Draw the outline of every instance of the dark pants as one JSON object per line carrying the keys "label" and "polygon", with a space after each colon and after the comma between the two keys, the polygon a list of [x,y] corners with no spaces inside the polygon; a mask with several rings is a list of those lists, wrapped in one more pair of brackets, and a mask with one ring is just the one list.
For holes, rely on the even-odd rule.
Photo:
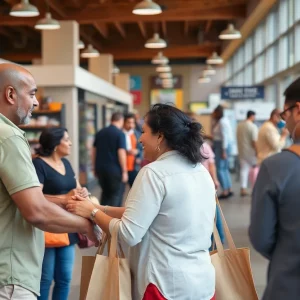
{"label": "dark pants", "polygon": [[107,172],[102,172],[98,174],[98,178],[99,184],[102,190],[101,203],[101,205],[107,205],[111,206],[120,207],[122,206],[123,195],[125,190],[125,185],[126,184],[122,183],[122,179],[121,175],[112,174]]}
{"label": "dark pants", "polygon": [[75,255],[75,245],[71,245],[66,247],[54,248],[46,248],[43,261],[41,281],[40,287],[41,287],[40,291],[41,295],[37,300],[48,300],[49,296],[49,292],[53,279],[55,283],[52,299],[55,300],[67,300],[69,294],[72,277]]}
{"label": "dark pants", "polygon": [[133,184],[136,177],[138,173],[138,171],[134,170],[133,171],[129,171],[128,174],[128,183],[130,186],[131,188]]}

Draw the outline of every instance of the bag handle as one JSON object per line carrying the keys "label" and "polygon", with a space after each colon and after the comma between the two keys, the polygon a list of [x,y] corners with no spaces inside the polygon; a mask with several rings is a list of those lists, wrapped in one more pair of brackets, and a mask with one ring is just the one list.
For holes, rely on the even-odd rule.
{"label": "bag handle", "polygon": [[[216,203],[220,211],[220,213],[223,225],[226,238],[226,239],[228,243],[229,249],[235,252],[236,252],[237,249],[234,242],[228,226],[224,215],[219,202],[217,195],[216,196]],[[221,242],[220,237],[215,224],[214,226],[214,237],[216,241],[216,243],[217,251],[224,255],[224,248]],[[220,243],[217,242],[218,238]]]}
{"label": "bag handle", "polygon": [[[112,234],[111,236],[110,245],[109,258],[111,259],[116,257],[120,258],[124,258],[125,256],[122,248],[120,244],[119,242],[118,244],[118,236],[120,224],[121,220],[118,220],[115,224],[113,228]],[[121,255],[118,254],[118,245],[119,247],[120,253]]]}

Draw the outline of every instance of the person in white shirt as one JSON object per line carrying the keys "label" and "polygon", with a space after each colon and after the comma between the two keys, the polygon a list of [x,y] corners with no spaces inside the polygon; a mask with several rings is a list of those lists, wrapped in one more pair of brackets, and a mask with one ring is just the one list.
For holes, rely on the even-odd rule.
{"label": "person in white shirt", "polygon": [[250,169],[257,165],[257,159],[256,154],[257,152],[256,145],[258,133],[258,127],[254,124],[255,118],[255,111],[247,111],[247,119],[239,124],[237,128],[237,137],[238,149],[240,165],[240,172],[241,192],[241,196],[246,196],[247,194],[248,182]]}
{"label": "person in white shirt", "polygon": [[[258,163],[260,166],[261,162],[270,156],[280,152],[285,145],[286,139],[289,134],[288,130],[285,128],[285,122],[281,120],[280,116],[280,112],[278,109],[274,109],[271,113],[270,120],[266,121],[261,127],[259,131],[257,145]],[[283,130],[280,135],[279,129]]]}
{"label": "person in white shirt", "polygon": [[130,246],[129,256],[133,280],[133,300],[205,300],[214,299],[215,289],[215,273],[208,250],[211,244],[216,205],[215,198],[215,188],[212,178],[201,162],[203,158],[200,150],[203,143],[200,124],[192,120],[183,112],[172,106],[156,103],[146,116],[140,141],[143,145],[145,158],[153,162],[146,166],[140,171],[126,200],[125,208],[121,208],[96,206],[78,196],[69,202],[68,210],[85,218],[90,218],[92,211],[94,216],[94,221],[107,233],[111,232],[115,224],[120,218],[119,237],[120,241]]}
{"label": "person in white shirt", "polygon": [[229,170],[229,158],[232,154],[232,148],[234,140],[233,137],[233,131],[230,123],[228,119],[224,115],[224,109],[220,104],[214,111],[212,115],[213,123],[212,129],[213,149],[215,156],[217,171],[218,178],[221,185],[223,191],[219,198],[220,199],[225,199],[231,197],[233,194],[232,189],[231,191],[232,185],[231,176]]}

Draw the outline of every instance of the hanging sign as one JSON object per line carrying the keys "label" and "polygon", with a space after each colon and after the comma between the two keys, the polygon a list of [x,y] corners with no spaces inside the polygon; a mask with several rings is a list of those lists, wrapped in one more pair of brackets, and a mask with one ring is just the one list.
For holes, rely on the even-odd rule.
{"label": "hanging sign", "polygon": [[235,86],[237,87],[231,86],[227,86],[229,87],[221,87],[221,98],[224,99],[232,100],[253,99],[264,99],[264,86]]}

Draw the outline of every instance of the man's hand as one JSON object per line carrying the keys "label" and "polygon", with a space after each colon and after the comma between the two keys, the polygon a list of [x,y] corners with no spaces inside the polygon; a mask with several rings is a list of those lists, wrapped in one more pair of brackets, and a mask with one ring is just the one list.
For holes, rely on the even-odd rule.
{"label": "man's hand", "polygon": [[135,156],[139,153],[138,149],[132,149],[128,151],[128,153]]}
{"label": "man's hand", "polygon": [[128,181],[128,172],[127,171],[123,171],[122,176],[122,181],[123,183],[127,183]]}

